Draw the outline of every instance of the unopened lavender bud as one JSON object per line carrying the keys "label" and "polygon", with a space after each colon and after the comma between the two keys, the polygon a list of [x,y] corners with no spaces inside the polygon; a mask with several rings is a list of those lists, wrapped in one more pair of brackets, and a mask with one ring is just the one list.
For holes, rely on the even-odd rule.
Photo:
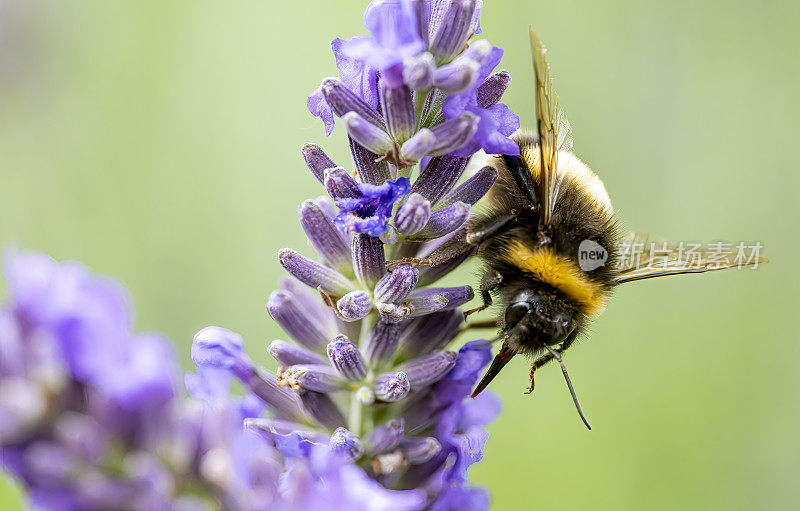
{"label": "unopened lavender bud", "polygon": [[403,418],[397,418],[388,421],[372,430],[364,439],[364,446],[369,453],[376,454],[383,452],[388,451],[397,447],[403,438],[405,425]]}
{"label": "unopened lavender bud", "polygon": [[246,376],[253,368],[252,363],[244,352],[243,340],[240,335],[220,327],[211,326],[202,329],[196,333],[193,339],[191,350],[192,361],[199,366],[203,366],[229,370],[240,379]]}
{"label": "unopened lavender bud", "polygon": [[343,335],[339,335],[333,341],[328,344],[327,349],[328,356],[333,366],[339,373],[343,377],[351,381],[358,381],[363,379],[367,373],[367,367],[363,356],[356,345],[351,342]]}
{"label": "unopened lavender bud", "polygon": [[346,381],[331,367],[327,365],[308,364],[290,366],[285,372],[284,376],[288,381],[289,385],[296,386],[312,391],[326,393],[341,389],[346,385]]}
{"label": "unopened lavender bud", "polygon": [[488,77],[486,81],[477,87],[477,103],[480,108],[489,108],[497,103],[501,98],[510,83],[511,77],[507,70],[501,70]]}
{"label": "unopened lavender bud", "polygon": [[361,116],[355,112],[348,112],[342,117],[342,121],[349,135],[360,144],[372,152],[381,155],[387,153],[393,146],[393,141],[385,130],[366,120]]}
{"label": "unopened lavender bud", "polygon": [[442,198],[436,207],[443,207],[458,202],[462,202],[469,205],[474,205],[487,193],[498,177],[497,171],[492,166],[485,166],[460,185],[455,188]]}
{"label": "unopened lavender bud", "polygon": [[403,264],[395,267],[381,278],[376,285],[374,291],[375,300],[381,302],[391,302],[398,303],[405,299],[413,290],[416,285],[419,278],[419,271],[411,265]]}
{"label": "unopened lavender bud", "polygon": [[304,346],[312,350],[319,350],[326,345],[335,333],[332,329],[326,328],[324,323],[320,321],[304,307],[298,298],[286,291],[274,291],[269,296],[267,307],[269,313],[291,337]]}
{"label": "unopened lavender bud", "polygon": [[449,156],[433,157],[422,169],[419,176],[412,186],[410,193],[418,193],[433,204],[437,203],[441,197],[445,195],[459,180],[467,166],[469,160],[466,158],[460,158]]}
{"label": "unopened lavender bud", "polygon": [[329,439],[329,446],[332,451],[343,456],[348,461],[352,461],[356,460],[362,456],[364,451],[364,447],[357,435],[342,427],[336,429]]}
{"label": "unopened lavender bud", "polygon": [[428,52],[423,52],[417,56],[409,59],[404,62],[403,69],[403,77],[404,81],[411,89],[418,90],[425,90],[431,87],[433,80],[433,75],[436,68],[434,57]]}
{"label": "unopened lavender bud", "polygon": [[325,364],[326,362],[324,358],[318,354],[303,348],[293,343],[289,343],[281,340],[274,340],[268,347],[268,351],[281,365],[290,366],[300,364]]}
{"label": "unopened lavender bud", "polygon": [[461,115],[431,128],[437,141],[429,151],[429,155],[434,156],[444,155],[452,152],[460,148],[470,140],[477,130],[480,118],[470,112],[463,112]]}
{"label": "unopened lavender bud", "polygon": [[374,385],[375,395],[377,399],[386,402],[395,402],[404,398],[410,390],[410,384],[407,375],[401,371],[401,372],[384,373],[379,375],[376,379]]}
{"label": "unopened lavender bud", "polygon": [[358,187],[357,181],[344,169],[340,167],[328,169],[324,172],[324,177],[323,182],[326,189],[330,196],[335,199],[360,197],[361,193]]}
{"label": "unopened lavender bud", "polygon": [[394,222],[395,226],[400,233],[406,235],[411,235],[421,230],[427,223],[430,218],[431,212],[431,203],[421,195],[417,193],[412,193],[406,199],[396,212]]}
{"label": "unopened lavender bud", "polygon": [[353,266],[357,280],[365,287],[370,288],[385,274],[385,260],[383,244],[379,238],[361,233],[357,233],[353,235],[352,247]]}
{"label": "unopened lavender bud", "polygon": [[427,128],[423,128],[418,131],[402,145],[400,152],[403,160],[413,162],[418,161],[427,155],[436,142],[435,136],[431,130]]}
{"label": "unopened lavender bud", "polygon": [[384,160],[379,160],[379,156],[364,147],[355,141],[352,137],[348,137],[350,152],[352,156],[353,164],[360,178],[361,182],[369,184],[378,185],[383,183],[391,177],[387,162]]}
{"label": "unopened lavender bud", "polygon": [[457,202],[446,207],[433,212],[425,228],[418,232],[416,236],[422,239],[431,239],[441,237],[454,231],[463,225],[469,217],[470,210],[470,206],[462,202]]}
{"label": "unopened lavender bud", "polygon": [[314,176],[322,183],[324,178],[324,171],[329,168],[335,167],[337,166],[324,152],[317,144],[305,143],[300,151],[307,166]]}
{"label": "unopened lavender bud", "polygon": [[338,230],[322,208],[314,200],[306,200],[300,205],[299,212],[301,224],[312,245],[326,264],[336,269],[343,270],[350,267],[351,261],[351,256],[349,244]]}
{"label": "unopened lavender bud", "polygon": [[408,87],[402,84],[395,87],[390,87],[385,81],[381,81],[381,88],[382,106],[389,132],[399,144],[408,139],[416,128],[416,121],[413,101],[411,91]]}
{"label": "unopened lavender bud", "polygon": [[443,20],[433,35],[430,47],[433,54],[441,59],[449,59],[458,53],[467,41],[473,29],[473,16],[475,12],[477,0],[453,0],[441,18]]}
{"label": "unopened lavender bud", "polygon": [[455,94],[466,90],[473,86],[478,77],[480,69],[480,64],[474,60],[458,58],[458,59],[437,69],[434,75],[434,85],[439,89],[449,94]]}
{"label": "unopened lavender bud", "polygon": [[298,393],[304,410],[317,422],[328,429],[333,429],[345,426],[345,417],[337,405],[328,394],[302,389]]}
{"label": "unopened lavender bud", "polygon": [[407,374],[412,390],[418,390],[439,380],[446,375],[449,370],[455,365],[457,355],[454,351],[441,350],[411,360],[404,363],[400,369]]}
{"label": "unopened lavender bud", "polygon": [[25,435],[30,428],[36,425],[44,416],[47,411],[47,398],[36,383],[23,377],[10,376],[0,379],[0,410],[2,410],[2,420],[0,420],[0,440],[4,445],[13,441],[17,435]]}
{"label": "unopened lavender bud", "polygon": [[422,438],[408,438],[401,441],[400,447],[403,452],[406,459],[412,465],[424,463],[428,461],[441,451],[441,445],[434,437],[426,437]]}
{"label": "unopened lavender bud", "polygon": [[407,300],[414,308],[413,316],[418,316],[444,309],[449,309],[458,307],[471,300],[474,296],[473,289],[469,286],[459,286],[461,287],[443,288],[427,288],[415,291],[411,294]]}
{"label": "unopened lavender bud", "polygon": [[285,248],[279,251],[279,261],[286,271],[305,284],[315,289],[319,287],[331,295],[336,296],[341,296],[356,288],[351,281],[335,270],[303,256],[292,249]]}
{"label": "unopened lavender bud", "polygon": [[365,350],[365,354],[370,367],[380,367],[389,361],[394,354],[398,345],[401,329],[399,323],[385,321],[381,319],[375,325],[370,333],[370,337]]}
{"label": "unopened lavender bud", "polygon": [[365,317],[370,311],[372,307],[372,303],[369,294],[364,291],[358,290],[346,294],[336,302],[336,306],[342,316],[348,320],[356,321]]}
{"label": "unopened lavender bud", "polygon": [[346,114],[351,112],[355,113],[365,121],[380,127],[386,127],[383,119],[376,111],[347,87],[337,78],[327,78],[322,81],[321,90],[326,101],[336,115],[343,118]]}
{"label": "unopened lavender bud", "polygon": [[456,336],[464,319],[463,312],[459,309],[449,309],[416,318],[409,322],[402,332],[399,349],[401,358],[410,358],[425,354],[445,346]]}

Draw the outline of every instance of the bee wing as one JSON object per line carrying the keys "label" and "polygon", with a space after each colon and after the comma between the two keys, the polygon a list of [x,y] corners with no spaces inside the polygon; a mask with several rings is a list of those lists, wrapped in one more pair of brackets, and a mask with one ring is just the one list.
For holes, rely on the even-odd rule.
{"label": "bee wing", "polygon": [[[721,242],[706,244],[682,242],[678,244],[653,238],[645,232],[631,232],[621,240],[618,250],[617,262],[620,272],[616,280],[617,284],[656,277],[692,273],[699,273],[730,268],[740,268],[744,266],[755,266],[768,262],[766,258],[759,256],[757,252],[761,248],[760,244],[750,247]],[[752,250],[746,252],[747,247]]]}
{"label": "bee wing", "polygon": [[535,78],[535,94],[537,113],[537,126],[539,141],[541,172],[540,202],[542,206],[542,228],[549,225],[562,178],[557,171],[558,167],[558,151],[572,151],[573,143],[571,128],[566,116],[560,105],[557,94],[552,90],[552,82],[549,65],[546,60],[546,50],[538,34],[530,27],[530,37]]}

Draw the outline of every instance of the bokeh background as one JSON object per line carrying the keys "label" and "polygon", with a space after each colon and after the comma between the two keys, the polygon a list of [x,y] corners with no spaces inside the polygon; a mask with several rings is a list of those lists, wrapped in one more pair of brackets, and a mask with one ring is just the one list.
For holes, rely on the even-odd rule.
{"label": "bokeh background", "polygon": [[[594,430],[583,429],[555,365],[541,371],[534,396],[524,396],[528,366],[516,359],[492,385],[505,401],[505,411],[492,427],[485,460],[472,470],[473,481],[492,489],[494,509],[649,509],[797,509],[800,505],[800,347],[797,323],[800,242],[796,225],[800,217],[799,88],[800,4],[794,1],[524,1],[486,1],[482,24],[486,37],[506,50],[504,62],[514,79],[505,100],[529,126],[533,117],[527,25],[534,24],[548,46],[556,84],[573,126],[576,152],[602,176],[624,224],[677,240],[762,242],[771,263],[762,268],[634,283],[619,290],[606,314],[593,324],[591,337],[568,354],[568,366]],[[192,333],[212,323],[242,332],[254,359],[271,367],[265,345],[282,334],[268,317],[263,304],[280,275],[276,252],[283,246],[308,250],[295,213],[299,202],[323,192],[298,157],[302,142],[317,141],[339,162],[349,161],[341,130],[326,141],[320,122],[306,113],[305,98],[334,67],[328,44],[335,37],[360,33],[363,2],[321,2],[172,0],[0,0],[0,241],[83,261],[95,270],[120,277],[136,298],[138,328],[169,333],[186,367]],[[23,501],[12,482],[0,478],[0,510],[21,510]],[[456,279],[474,284],[474,271],[465,268]]]}

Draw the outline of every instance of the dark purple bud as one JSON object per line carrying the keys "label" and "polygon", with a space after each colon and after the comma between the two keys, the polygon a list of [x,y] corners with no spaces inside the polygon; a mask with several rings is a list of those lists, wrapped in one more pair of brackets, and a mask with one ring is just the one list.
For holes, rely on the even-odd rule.
{"label": "dark purple bud", "polygon": [[329,429],[333,429],[345,426],[345,418],[340,409],[328,394],[302,389],[298,393],[304,409],[318,424]]}
{"label": "dark purple bud", "polygon": [[297,345],[280,340],[274,340],[268,347],[268,352],[278,361],[280,365],[289,366],[300,364],[326,364],[325,359],[321,356]]}
{"label": "dark purple bud", "polygon": [[400,447],[408,463],[413,465],[425,463],[431,459],[441,451],[441,445],[434,437],[425,437],[423,438],[408,438],[401,441]]}
{"label": "dark purple bud", "polygon": [[362,194],[358,187],[357,181],[343,168],[337,167],[325,171],[324,176],[324,186],[331,197],[335,199],[348,198],[354,198],[361,197]]}
{"label": "dark purple bud", "polygon": [[469,286],[459,286],[461,287],[443,288],[426,288],[414,291],[407,300],[414,310],[412,316],[419,316],[440,310],[458,307],[471,300],[474,296],[473,289]]}
{"label": "dark purple bud", "polygon": [[498,103],[508,86],[511,80],[511,76],[507,70],[501,70],[488,77],[486,81],[477,87],[477,103],[480,108],[489,108]]}
{"label": "dark purple bud", "polygon": [[283,374],[290,386],[299,386],[304,389],[325,393],[341,389],[346,386],[346,382],[338,373],[338,372],[328,365],[314,364],[303,364],[289,367]]}
{"label": "dark purple bud", "polygon": [[498,177],[497,171],[492,166],[485,166],[460,185],[455,188],[445,195],[437,205],[437,207],[443,207],[458,202],[462,202],[470,205],[474,205],[487,193]]}
{"label": "dark purple bud", "polygon": [[470,211],[470,206],[462,202],[457,202],[432,213],[430,219],[425,228],[418,232],[414,237],[420,239],[429,239],[438,238],[454,231],[459,228],[466,222],[469,217]]}
{"label": "dark purple bud", "polygon": [[406,235],[411,235],[421,230],[427,223],[431,215],[431,206],[430,202],[418,193],[411,193],[397,210],[394,221],[395,226],[400,233]]}
{"label": "dark purple bud", "polygon": [[418,193],[428,200],[431,204],[435,204],[442,197],[456,184],[462,175],[466,167],[469,160],[465,158],[459,158],[448,156],[431,158],[422,170],[420,175],[413,184],[410,193]]}
{"label": "dark purple bud", "polygon": [[327,353],[332,365],[339,373],[343,377],[351,381],[360,381],[366,376],[367,368],[364,358],[356,345],[351,342],[343,335],[338,335],[327,347]]}
{"label": "dark purple bud", "polygon": [[304,305],[301,301],[288,292],[284,291],[275,291],[270,294],[267,303],[267,309],[272,318],[294,339],[305,347],[315,351],[321,350],[335,334],[331,324],[318,321]]}
{"label": "dark purple bud", "polygon": [[365,350],[365,354],[370,367],[377,368],[381,367],[391,359],[395,352],[398,344],[401,330],[399,324],[397,323],[380,319],[375,325],[370,333],[370,337]]}
{"label": "dark purple bud", "polygon": [[399,344],[400,359],[416,357],[444,347],[458,334],[461,325],[464,321],[464,313],[459,309],[450,309],[437,312],[410,320],[402,332]]}
{"label": "dark purple bud", "polygon": [[436,142],[436,138],[431,130],[427,128],[423,128],[418,131],[401,146],[401,157],[406,161],[415,162],[427,155]]}
{"label": "dark purple bud", "polygon": [[322,81],[321,90],[326,101],[336,115],[343,118],[348,113],[353,112],[366,121],[378,127],[385,128],[383,118],[370,106],[347,87],[337,78],[327,78]]}
{"label": "dark purple bud", "polygon": [[373,153],[359,144],[350,137],[348,137],[353,163],[359,175],[361,182],[369,184],[378,185],[382,184],[391,177],[387,163],[384,159],[379,161],[380,156]]}
{"label": "dark purple bud", "polygon": [[434,57],[428,52],[423,52],[417,56],[409,59],[404,62],[403,69],[403,78],[405,83],[412,89],[420,91],[427,90],[433,83],[433,77],[436,67]]}
{"label": "dark purple bud", "polygon": [[329,446],[332,451],[345,457],[346,461],[352,461],[356,460],[362,456],[364,452],[364,446],[358,437],[347,429],[341,427],[336,429],[329,439]]}
{"label": "dark purple bud", "polygon": [[430,156],[441,156],[452,152],[460,148],[471,140],[477,130],[480,119],[477,115],[467,111],[455,118],[446,121],[431,128],[436,140],[429,152]]}
{"label": "dark purple bud", "polygon": [[324,152],[317,144],[305,143],[300,151],[307,166],[314,176],[322,183],[324,178],[324,171],[329,168],[335,167],[337,166]]}
{"label": "dark purple bud", "polygon": [[372,430],[364,439],[364,446],[367,452],[372,454],[376,454],[388,451],[393,449],[399,445],[403,438],[405,424],[403,418],[396,418],[388,421]]}
{"label": "dark purple bud", "polygon": [[458,58],[451,63],[440,67],[434,73],[434,85],[439,89],[449,94],[455,94],[466,90],[472,87],[477,80],[480,70],[480,64],[474,60],[463,58]]}
{"label": "dark purple bud", "polygon": [[220,327],[211,326],[202,329],[195,334],[191,349],[191,357],[193,362],[199,366],[228,370],[239,378],[245,377],[254,367],[251,361],[244,352],[243,341],[240,335]]}
{"label": "dark purple bud", "polygon": [[404,398],[410,390],[410,384],[407,375],[402,372],[381,373],[376,379],[374,385],[375,397],[379,400],[386,402],[395,402]]}
{"label": "dark purple bud", "polygon": [[350,267],[352,258],[348,241],[343,236],[316,201],[306,200],[300,205],[299,212],[301,224],[311,243],[320,256],[324,263],[340,271]]}
{"label": "dark purple bud", "polygon": [[416,128],[416,121],[414,107],[411,90],[406,86],[401,84],[397,87],[389,87],[385,81],[381,81],[381,102],[389,133],[391,134],[398,143],[402,143],[409,138]]}
{"label": "dark purple bud", "polygon": [[385,154],[394,147],[394,142],[386,131],[375,124],[371,123],[355,112],[347,112],[341,119],[349,135],[360,144],[372,152],[381,155]]}
{"label": "dark purple bud", "polygon": [[354,233],[352,241],[352,247],[353,267],[355,271],[356,278],[364,287],[369,288],[373,287],[378,280],[385,274],[385,260],[383,244],[379,238],[361,233]]}
{"label": "dark purple bud", "polygon": [[375,287],[374,292],[375,301],[380,302],[391,302],[398,303],[405,299],[415,287],[419,277],[419,271],[410,265],[404,264],[397,266],[379,280]]}
{"label": "dark purple bud", "polygon": [[475,28],[473,21],[476,7],[476,0],[453,0],[443,15],[440,23],[432,37],[431,44],[431,51],[438,58],[444,60],[450,59],[462,50]]}
{"label": "dark purple bud", "polygon": [[341,298],[336,302],[336,306],[342,316],[348,320],[355,321],[359,320],[368,315],[372,307],[372,303],[368,292],[359,290],[348,293]]}
{"label": "dark purple bud", "polygon": [[417,391],[441,379],[455,364],[457,353],[445,350],[441,350],[407,361],[399,368],[407,374],[412,390]]}
{"label": "dark purple bud", "polygon": [[350,280],[331,268],[303,256],[292,249],[285,248],[279,251],[279,261],[286,271],[299,280],[309,286],[315,289],[320,287],[329,294],[333,296],[341,296],[356,288]]}
{"label": "dark purple bud", "polygon": [[301,422],[306,420],[301,411],[297,394],[285,387],[279,386],[275,375],[257,368],[252,371],[241,381],[245,388],[260,398],[275,415],[277,418]]}

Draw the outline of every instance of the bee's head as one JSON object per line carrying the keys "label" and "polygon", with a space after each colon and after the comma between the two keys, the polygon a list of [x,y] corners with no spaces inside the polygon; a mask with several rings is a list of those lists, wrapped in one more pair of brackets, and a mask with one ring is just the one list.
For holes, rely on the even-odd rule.
{"label": "bee's head", "polygon": [[576,322],[577,310],[553,292],[526,289],[521,291],[515,296],[513,301],[506,309],[504,331],[509,332],[514,331],[513,336],[527,340],[536,339],[542,345],[553,346],[561,343],[574,328]]}

